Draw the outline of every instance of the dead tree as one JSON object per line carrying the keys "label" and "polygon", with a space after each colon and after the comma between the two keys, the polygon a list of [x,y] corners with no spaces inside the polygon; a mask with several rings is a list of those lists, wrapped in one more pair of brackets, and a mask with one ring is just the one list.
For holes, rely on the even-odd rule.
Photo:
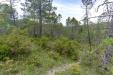
{"label": "dead tree", "polygon": [[83,20],[85,20],[85,24],[87,28],[88,40],[90,51],[92,49],[91,46],[91,44],[92,46],[90,33],[89,24],[88,25],[89,21],[88,16],[89,18],[88,14],[88,10],[92,8],[96,0],[82,0],[82,2],[85,7],[85,11],[86,11],[85,15],[85,19]]}
{"label": "dead tree", "polygon": [[[110,21],[111,22],[107,24],[109,25],[110,24],[110,26],[108,32],[108,36],[109,38],[113,38],[113,13],[112,15],[113,9],[112,10],[110,6],[111,6],[112,3],[113,5],[113,2],[109,2],[108,0],[105,0],[103,4],[99,5],[97,9],[99,9],[101,5],[102,6],[106,6],[106,8],[104,12],[103,13],[104,16],[108,15],[109,18],[107,18],[109,22],[109,19]],[[106,48],[106,49],[102,57],[102,67],[105,71],[106,70],[108,69],[108,65],[109,65],[113,56],[113,49],[112,45],[108,45]],[[110,19],[110,18],[111,18],[112,19]]]}

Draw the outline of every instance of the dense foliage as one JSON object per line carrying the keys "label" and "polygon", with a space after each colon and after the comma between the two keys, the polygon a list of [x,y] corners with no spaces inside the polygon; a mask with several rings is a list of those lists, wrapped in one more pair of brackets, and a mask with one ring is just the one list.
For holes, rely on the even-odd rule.
{"label": "dense foliage", "polygon": [[2,60],[6,57],[10,57],[8,58],[12,57],[10,58],[23,54],[30,53],[31,49],[32,51],[32,47],[33,43],[32,45],[32,39],[26,35],[25,35],[24,31],[19,30],[21,29],[15,29],[15,28],[11,30],[9,34],[1,36],[0,39],[0,59]]}
{"label": "dense foliage", "polygon": [[[109,24],[113,23],[113,22],[110,23],[105,21],[103,22],[100,21],[97,23],[93,23],[89,18],[89,21],[87,16],[84,17],[83,23],[78,21],[76,18],[72,17],[68,17],[66,20],[66,25],[63,25],[61,21],[62,15],[58,13],[56,13],[57,7],[53,7],[53,0],[24,0],[24,2],[20,0],[22,14],[18,14],[17,8],[18,2],[18,0],[9,0],[9,4],[4,4],[0,3],[0,75],[45,75],[46,71],[50,70],[52,67],[54,70],[54,67],[59,65],[68,63],[72,63],[74,62],[69,69],[60,73],[56,73],[56,75],[113,75],[113,46],[113,27],[112,29],[113,25],[109,29]],[[83,4],[83,5],[87,5],[91,8],[93,4],[92,0],[82,0]],[[102,15],[107,14],[105,11]],[[99,21],[101,18],[102,17],[98,17]],[[85,25],[88,23],[90,25]],[[113,19],[113,17],[111,18],[108,19]],[[109,30],[109,35],[108,32],[108,28]],[[107,0],[105,0],[105,4]],[[89,4],[91,3],[92,5]]]}

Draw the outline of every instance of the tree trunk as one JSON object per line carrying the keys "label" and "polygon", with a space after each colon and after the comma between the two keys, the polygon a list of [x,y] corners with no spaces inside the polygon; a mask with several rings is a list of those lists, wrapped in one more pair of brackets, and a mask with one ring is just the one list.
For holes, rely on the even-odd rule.
{"label": "tree trunk", "polygon": [[39,18],[40,16],[39,21],[39,37],[43,36],[42,35],[42,1],[40,0],[39,9]]}

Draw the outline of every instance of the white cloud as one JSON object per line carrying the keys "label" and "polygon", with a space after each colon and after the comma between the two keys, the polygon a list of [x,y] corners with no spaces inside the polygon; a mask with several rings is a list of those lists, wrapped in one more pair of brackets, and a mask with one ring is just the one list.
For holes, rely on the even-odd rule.
{"label": "white cloud", "polygon": [[72,4],[66,5],[59,2],[54,2],[53,5],[57,7],[57,11],[56,11],[58,15],[58,13],[62,14],[62,23],[65,24],[65,20],[69,17],[74,17],[79,20],[80,20],[84,13],[84,11],[79,4]]}

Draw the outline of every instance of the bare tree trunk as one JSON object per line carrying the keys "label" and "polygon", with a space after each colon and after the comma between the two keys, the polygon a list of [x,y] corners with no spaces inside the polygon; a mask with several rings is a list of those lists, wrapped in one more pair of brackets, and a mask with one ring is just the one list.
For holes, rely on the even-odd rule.
{"label": "bare tree trunk", "polygon": [[89,24],[88,20],[89,22],[88,15],[88,6],[86,6],[86,25],[87,29],[88,39],[90,50],[93,48],[91,48],[92,46],[90,34]]}
{"label": "bare tree trunk", "polygon": [[42,1],[40,0],[39,7],[39,17],[40,15],[39,22],[39,37],[43,36],[42,35]]}
{"label": "bare tree trunk", "polygon": [[11,11],[12,11],[11,15],[13,20],[13,23],[16,27],[16,22],[15,13],[13,9],[13,4],[12,0],[10,0]]}

